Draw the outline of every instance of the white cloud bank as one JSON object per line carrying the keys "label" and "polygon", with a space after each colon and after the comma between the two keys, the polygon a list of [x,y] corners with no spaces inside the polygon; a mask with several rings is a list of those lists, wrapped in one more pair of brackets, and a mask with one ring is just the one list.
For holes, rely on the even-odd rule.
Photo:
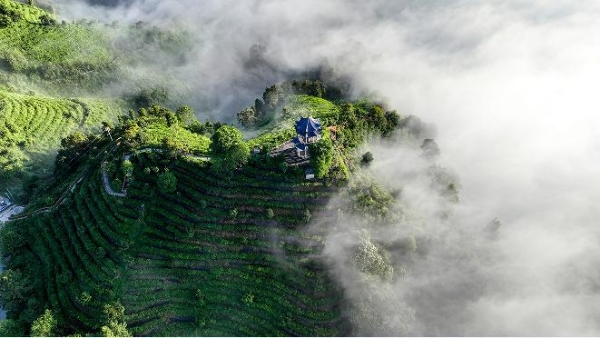
{"label": "white cloud bank", "polygon": [[[275,71],[249,80],[242,65],[248,50],[254,43],[267,46],[267,57],[285,69],[305,69],[325,59],[340,72],[350,74],[359,86],[374,91],[400,113],[413,114],[437,125],[443,164],[461,175],[461,206],[456,215],[464,227],[446,240],[457,252],[434,254],[397,289],[416,309],[415,335],[600,335],[600,259],[598,221],[600,217],[600,94],[600,3],[596,1],[385,1],[191,1],[140,0],[119,8],[88,7],[80,1],[60,0],[62,15],[72,18],[95,16],[109,22],[113,20],[132,22],[143,20],[159,24],[177,23],[190,26],[197,32],[198,44],[185,67],[174,71],[175,75],[192,82],[198,92],[211,93],[220,88],[239,88],[237,99],[246,105],[279,75]],[[498,240],[482,245],[468,244],[479,239],[473,228],[497,215],[503,223]],[[403,158],[388,149],[376,170],[391,180],[393,168],[402,167]],[[467,262],[469,255],[485,256],[484,264]]]}

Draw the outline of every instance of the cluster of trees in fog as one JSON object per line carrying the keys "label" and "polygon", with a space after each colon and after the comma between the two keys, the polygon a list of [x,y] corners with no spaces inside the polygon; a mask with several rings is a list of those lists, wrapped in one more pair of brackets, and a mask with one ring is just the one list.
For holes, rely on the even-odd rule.
{"label": "cluster of trees in fog", "polygon": [[331,98],[328,93],[324,84],[319,80],[306,80],[300,81],[296,80],[292,81],[286,81],[280,84],[276,84],[266,88],[262,96],[262,100],[257,98],[253,106],[246,107],[237,114],[237,119],[240,124],[247,128],[259,127],[267,122],[272,117],[274,113],[282,108],[285,103],[285,99],[291,95],[296,95],[303,94],[321,98]]}

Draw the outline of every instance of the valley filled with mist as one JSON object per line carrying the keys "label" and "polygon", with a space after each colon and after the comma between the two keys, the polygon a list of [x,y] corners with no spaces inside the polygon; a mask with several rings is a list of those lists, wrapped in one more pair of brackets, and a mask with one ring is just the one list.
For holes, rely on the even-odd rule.
{"label": "valley filled with mist", "polygon": [[593,1],[391,1],[319,1],[75,0],[27,1],[0,0],[0,249],[3,271],[0,277],[0,334],[7,336],[46,335],[175,336],[597,336],[600,332],[599,228],[600,152],[597,83],[600,78],[600,45],[593,43],[600,30],[600,5]]}

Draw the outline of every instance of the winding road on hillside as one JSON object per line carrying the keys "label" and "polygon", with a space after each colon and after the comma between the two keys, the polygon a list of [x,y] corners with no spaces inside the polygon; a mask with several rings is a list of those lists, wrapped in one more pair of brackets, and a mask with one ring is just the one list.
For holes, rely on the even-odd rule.
{"label": "winding road on hillside", "polygon": [[[5,221],[8,222],[28,218],[38,214],[50,212],[54,210],[64,202],[68,194],[73,193],[77,185],[81,182],[83,178],[87,173],[86,170],[75,177],[73,180],[61,195],[51,206],[45,207],[23,214],[15,214],[11,215],[10,219]],[[101,162],[105,160],[107,156],[116,150],[120,144],[118,138],[112,142],[106,145],[100,152],[100,153],[112,145],[113,148],[105,151],[104,155],[101,160]],[[27,206],[22,206],[23,210],[27,208]]]}

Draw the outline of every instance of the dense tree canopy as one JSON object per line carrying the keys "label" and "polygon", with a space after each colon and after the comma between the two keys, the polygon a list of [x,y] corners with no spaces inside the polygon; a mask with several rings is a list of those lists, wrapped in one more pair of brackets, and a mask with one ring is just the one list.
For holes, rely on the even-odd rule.
{"label": "dense tree canopy", "polygon": [[360,271],[369,275],[380,278],[382,280],[387,281],[391,281],[393,277],[394,271],[393,267],[389,264],[382,253],[380,248],[376,245],[368,238],[364,238],[362,244],[357,249],[353,259]]}
{"label": "dense tree canopy", "polygon": [[311,164],[315,171],[315,177],[320,178],[325,177],[328,173],[332,163],[333,159],[333,143],[329,137],[323,137],[318,141],[310,145],[309,149],[310,159]]}
{"label": "dense tree canopy", "polygon": [[238,121],[242,126],[247,127],[252,127],[256,126],[260,119],[260,113],[258,112],[257,111],[255,107],[251,106],[245,108],[238,113],[237,116]]}
{"label": "dense tree canopy", "polygon": [[158,186],[160,191],[164,193],[171,193],[175,191],[177,187],[177,179],[175,175],[171,172],[167,172],[159,174],[158,179]]}
{"label": "dense tree canopy", "polygon": [[188,106],[182,106],[177,109],[175,113],[177,117],[182,124],[186,126],[191,124],[196,121],[196,118],[193,109]]}
{"label": "dense tree canopy", "polygon": [[218,155],[225,154],[236,148],[244,145],[243,136],[241,132],[236,128],[232,126],[224,125],[217,130],[214,134],[211,139],[212,143],[211,146],[211,150],[213,154]]}
{"label": "dense tree canopy", "polygon": [[211,139],[211,150],[214,156],[213,161],[213,169],[218,172],[224,174],[228,173],[237,167],[246,163],[249,157],[249,148],[247,144],[243,139],[242,133],[236,128],[232,126],[224,125],[219,128],[213,135]]}
{"label": "dense tree canopy", "polygon": [[79,131],[74,132],[61,140],[61,147],[56,158],[55,167],[55,172],[67,171],[79,164],[91,140],[86,135]]}

